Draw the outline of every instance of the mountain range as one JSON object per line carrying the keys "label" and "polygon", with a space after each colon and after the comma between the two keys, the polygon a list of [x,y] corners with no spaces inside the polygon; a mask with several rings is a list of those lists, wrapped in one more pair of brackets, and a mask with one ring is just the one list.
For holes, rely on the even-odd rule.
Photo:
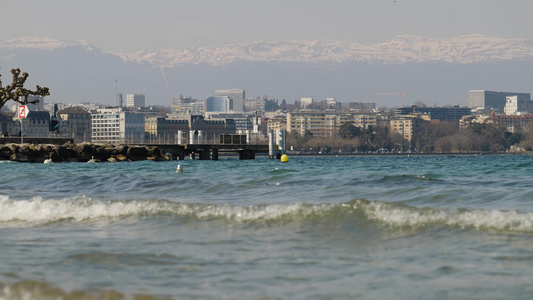
{"label": "mountain range", "polygon": [[[381,43],[365,44],[334,40],[294,41],[265,40],[214,47],[203,47],[180,50],[165,49],[145,50],[132,53],[113,53],[95,47],[84,41],[65,42],[49,38],[26,37],[0,42],[0,70],[6,83],[9,69],[18,68],[31,74],[27,84],[48,86],[52,92],[46,101],[70,103],[89,102],[108,104],[115,104],[115,93],[145,93],[148,105],[169,105],[172,97],[183,95],[201,99],[213,94],[216,89],[241,88],[246,90],[248,97],[269,96],[291,102],[302,97],[324,98],[333,97],[342,102],[375,101],[378,106],[406,105],[419,101],[432,105],[456,104],[465,106],[468,90],[476,89],[528,92],[532,89],[533,42],[521,39],[505,39],[476,34],[444,39],[433,39],[415,36],[403,35]],[[400,92],[409,94],[401,99],[383,95]]]}

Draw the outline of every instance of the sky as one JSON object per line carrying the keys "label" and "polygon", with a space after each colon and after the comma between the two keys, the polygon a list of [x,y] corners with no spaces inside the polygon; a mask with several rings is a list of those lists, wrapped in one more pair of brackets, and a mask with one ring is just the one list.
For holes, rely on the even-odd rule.
{"label": "sky", "polygon": [[165,49],[179,50],[188,48],[216,46],[267,39],[280,40],[304,40],[333,39],[366,44],[383,42],[396,36],[408,34],[432,38],[449,38],[467,34],[484,34],[497,37],[533,40],[533,1],[529,0],[323,0],[270,0],[266,1],[246,0],[98,0],[84,1],[62,0],[2,0],[0,16],[0,41],[29,36],[46,37],[60,40],[64,42],[83,40],[94,46],[110,52],[121,53],[131,53],[142,50]]}

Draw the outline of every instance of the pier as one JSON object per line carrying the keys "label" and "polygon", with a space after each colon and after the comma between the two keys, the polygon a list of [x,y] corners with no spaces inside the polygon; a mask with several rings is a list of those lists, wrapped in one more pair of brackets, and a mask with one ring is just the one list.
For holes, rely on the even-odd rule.
{"label": "pier", "polygon": [[160,148],[166,153],[170,153],[173,159],[180,160],[184,160],[188,155],[191,159],[208,160],[218,160],[219,156],[219,153],[234,153],[238,154],[240,160],[255,159],[257,153],[269,153],[269,145],[251,144],[146,144],[145,146],[151,146]]}
{"label": "pier", "polygon": [[[203,131],[191,131],[189,135],[189,144],[147,144],[142,146],[151,146],[160,148],[166,153],[170,153],[173,159],[180,160],[184,160],[187,155],[191,159],[195,159],[197,155],[199,160],[218,160],[220,153],[237,153],[240,160],[255,159],[256,154],[261,153],[268,153],[269,158],[275,158],[279,159],[285,152],[286,147],[285,143],[286,135],[286,130],[275,130],[270,129],[268,133],[269,144],[253,144],[247,143],[247,135],[225,134],[220,135],[219,144],[204,144]],[[178,135],[178,141],[184,141],[181,131]]]}

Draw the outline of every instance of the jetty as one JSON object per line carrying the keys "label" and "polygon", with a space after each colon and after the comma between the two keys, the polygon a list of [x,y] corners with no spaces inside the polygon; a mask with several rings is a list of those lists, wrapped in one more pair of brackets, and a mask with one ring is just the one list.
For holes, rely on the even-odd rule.
{"label": "jetty", "polygon": [[25,138],[24,144],[20,143],[20,138],[0,138],[0,160],[8,160],[22,162],[34,162],[41,163],[48,160],[55,162],[85,162],[92,161],[103,162],[149,160],[159,161],[176,160],[184,160],[187,156],[191,159],[208,160],[218,160],[221,153],[228,153],[237,154],[240,160],[246,160],[255,159],[257,154],[267,154],[272,159],[281,157],[285,152],[285,133],[280,134],[276,144],[274,140],[274,135],[269,132],[269,144],[252,144],[246,143],[246,135],[221,135],[220,143],[214,144],[195,143],[183,144],[158,144],[154,143],[118,144],[99,144],[87,143],[75,144],[72,139],[52,138]]}

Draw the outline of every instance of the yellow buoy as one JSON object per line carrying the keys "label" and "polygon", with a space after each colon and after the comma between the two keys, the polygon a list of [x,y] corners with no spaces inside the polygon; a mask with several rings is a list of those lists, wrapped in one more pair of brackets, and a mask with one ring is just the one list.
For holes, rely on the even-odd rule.
{"label": "yellow buoy", "polygon": [[288,156],[284,154],[281,156],[281,162],[288,162],[289,160]]}

